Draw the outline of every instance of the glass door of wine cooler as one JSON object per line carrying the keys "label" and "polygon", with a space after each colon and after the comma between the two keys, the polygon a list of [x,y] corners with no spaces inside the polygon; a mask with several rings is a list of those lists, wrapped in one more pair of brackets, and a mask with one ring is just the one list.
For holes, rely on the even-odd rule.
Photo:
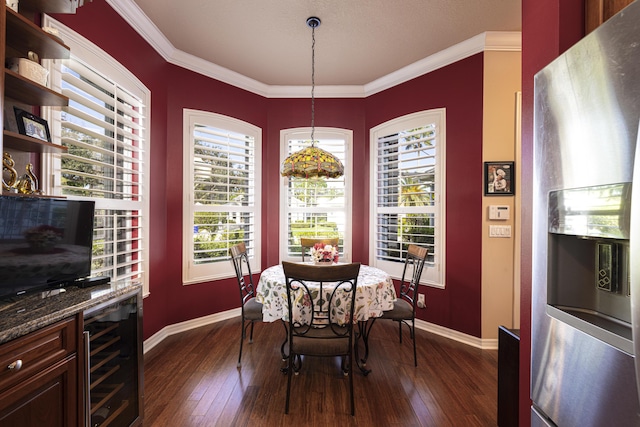
{"label": "glass door of wine cooler", "polygon": [[86,362],[85,383],[85,425],[92,427],[116,427],[142,425],[142,356],[141,333],[141,296],[138,292],[120,297],[87,311],[84,315],[84,334]]}

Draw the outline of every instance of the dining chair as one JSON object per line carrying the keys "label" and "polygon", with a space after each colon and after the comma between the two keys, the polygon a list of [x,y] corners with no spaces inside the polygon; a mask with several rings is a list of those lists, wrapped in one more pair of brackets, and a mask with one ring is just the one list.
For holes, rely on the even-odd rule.
{"label": "dining chair", "polygon": [[306,238],[302,237],[300,238],[302,253],[302,262],[305,262],[305,257],[307,250],[313,248],[316,243],[322,243],[326,245],[330,245],[334,247],[338,247],[339,243],[339,238]]}
{"label": "dining chair", "polygon": [[237,367],[241,368],[241,362],[243,343],[246,337],[247,328],[250,327],[249,339],[249,343],[253,343],[253,336],[254,322],[258,321],[262,321],[262,304],[255,299],[255,290],[246,247],[244,243],[238,243],[229,249],[231,260],[234,266],[240,293],[241,309],[241,330],[240,349]]}
{"label": "dining chair", "polygon": [[351,320],[344,324],[339,324],[331,314],[338,311],[347,315],[347,319],[354,319],[355,296],[360,263],[326,266],[316,266],[282,261],[285,276],[288,307],[288,318],[287,322],[289,350],[287,376],[288,374],[285,413],[289,412],[292,376],[294,372],[298,375],[301,365],[301,356],[333,357],[338,356],[342,357],[341,367],[345,376],[349,376],[349,384],[351,415],[355,415],[352,368],[353,364],[353,344],[354,324]]}
{"label": "dining chair", "polygon": [[414,364],[417,368],[417,357],[415,335],[415,317],[418,287],[428,252],[427,249],[413,244],[409,244],[407,252],[400,287],[400,295],[394,303],[393,309],[388,311],[384,311],[380,319],[390,319],[399,323],[399,338],[401,344],[402,342],[402,324],[407,325],[410,331],[410,336],[413,342]]}

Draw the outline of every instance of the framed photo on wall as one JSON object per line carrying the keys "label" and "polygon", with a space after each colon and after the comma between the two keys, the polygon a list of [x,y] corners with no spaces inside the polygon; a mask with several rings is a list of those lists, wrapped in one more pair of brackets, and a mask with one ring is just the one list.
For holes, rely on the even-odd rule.
{"label": "framed photo on wall", "polygon": [[515,195],[515,167],[513,161],[496,161],[494,162],[484,162],[484,178],[485,176],[484,192],[484,196]]}
{"label": "framed photo on wall", "polygon": [[15,114],[19,133],[31,137],[42,140],[42,141],[51,142],[51,137],[47,121],[41,118],[19,108],[14,107]]}

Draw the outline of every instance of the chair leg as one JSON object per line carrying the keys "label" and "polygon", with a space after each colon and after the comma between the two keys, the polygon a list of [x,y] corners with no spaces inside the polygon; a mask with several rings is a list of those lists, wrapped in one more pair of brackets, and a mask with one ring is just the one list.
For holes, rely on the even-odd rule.
{"label": "chair leg", "polygon": [[291,388],[291,381],[294,368],[293,364],[293,360],[295,356],[290,353],[289,356],[288,360],[287,379],[287,390],[286,395],[285,414],[288,414],[289,412],[290,390]]}
{"label": "chair leg", "polygon": [[353,381],[353,355],[351,352],[348,357],[349,357],[348,373],[349,377],[350,398],[351,410],[351,415],[355,417],[355,404],[354,400]]}
{"label": "chair leg", "polygon": [[250,331],[249,343],[253,343],[253,337],[254,323],[255,323],[252,319],[250,327],[251,328]]}
{"label": "chair leg", "polygon": [[411,332],[413,344],[414,362],[414,366],[417,367],[417,358],[416,343],[415,324],[415,319],[413,319]]}
{"label": "chair leg", "polygon": [[241,368],[241,359],[242,355],[243,343],[245,336],[245,324],[244,319],[242,319],[241,324],[240,344],[239,358],[238,359],[237,368]]}

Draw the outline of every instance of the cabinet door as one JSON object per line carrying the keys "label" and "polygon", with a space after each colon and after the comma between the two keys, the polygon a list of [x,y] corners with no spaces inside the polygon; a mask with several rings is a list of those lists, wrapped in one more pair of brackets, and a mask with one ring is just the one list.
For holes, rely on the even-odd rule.
{"label": "cabinet door", "polygon": [[40,427],[44,426],[53,427],[74,427],[78,425],[77,414],[78,397],[77,380],[77,360],[75,354],[57,363],[0,394],[0,425],[4,427]]}
{"label": "cabinet door", "polygon": [[585,34],[588,34],[614,15],[621,11],[625,7],[630,4],[634,0],[585,0]]}

